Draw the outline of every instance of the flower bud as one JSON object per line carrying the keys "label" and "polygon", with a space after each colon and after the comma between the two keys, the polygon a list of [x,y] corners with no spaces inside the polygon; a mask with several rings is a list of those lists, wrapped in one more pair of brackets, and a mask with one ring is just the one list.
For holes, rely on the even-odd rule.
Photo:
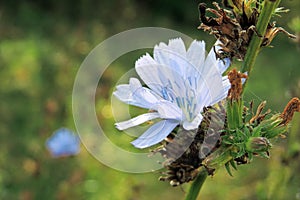
{"label": "flower bud", "polygon": [[268,139],[264,137],[250,137],[246,144],[246,147],[247,151],[253,152],[256,153],[264,152],[268,151],[271,146],[272,146]]}

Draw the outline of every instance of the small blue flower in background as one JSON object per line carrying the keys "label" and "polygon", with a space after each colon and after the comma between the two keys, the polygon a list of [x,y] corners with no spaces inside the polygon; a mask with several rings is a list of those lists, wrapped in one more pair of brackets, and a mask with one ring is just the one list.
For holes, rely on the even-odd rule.
{"label": "small blue flower in background", "polygon": [[187,51],[181,38],[170,40],[168,45],[164,43],[154,46],[153,59],[148,53],[135,62],[136,72],[148,87],[143,87],[139,80],[135,78],[131,78],[128,84],[118,85],[114,94],[118,99],[128,104],[148,109],[151,111],[126,121],[116,123],[116,128],[123,130],[136,126],[150,120],[157,119],[162,119],[154,124],[132,143],[136,148],[146,148],[161,142],[176,126],[181,125],[186,130],[196,130],[203,118],[201,113],[204,107],[213,105],[226,97],[230,84],[227,76],[221,76],[229,66],[231,60],[227,59],[223,61],[216,59],[216,54],[212,48],[207,57],[205,55],[205,41],[193,41]]}
{"label": "small blue flower in background", "polygon": [[46,144],[47,149],[48,149],[53,157],[64,157],[78,154],[80,150],[80,141],[78,136],[76,135],[70,130],[66,128],[61,128],[57,130],[56,130],[51,137],[47,139]]}

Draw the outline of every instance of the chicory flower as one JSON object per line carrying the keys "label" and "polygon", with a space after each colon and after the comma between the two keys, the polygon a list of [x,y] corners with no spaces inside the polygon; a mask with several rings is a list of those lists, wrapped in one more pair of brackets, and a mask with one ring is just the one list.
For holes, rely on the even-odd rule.
{"label": "chicory flower", "polygon": [[78,136],[76,135],[70,130],[66,128],[61,128],[56,131],[53,134],[46,142],[46,146],[47,148],[50,152],[53,157],[64,157],[78,154],[80,150],[80,141]]}
{"label": "chicory flower", "polygon": [[116,128],[120,130],[124,130],[154,119],[161,119],[147,130],[137,139],[131,143],[138,148],[145,148],[157,144],[166,138],[176,126],[181,125],[186,130],[196,130],[198,127],[203,117],[201,113],[204,107],[213,105],[226,97],[230,85],[227,76],[221,76],[229,66],[229,59],[223,60],[216,59],[215,51],[212,49],[206,58],[205,46],[205,42],[194,40],[187,50],[181,38],[169,40],[169,44],[161,43],[154,47],[153,59],[148,53],[136,61],[135,66],[136,72],[148,87],[143,87],[140,81],[136,78],[130,78],[129,84],[118,85],[114,94],[118,99],[128,104],[148,109],[151,111],[126,121],[116,123]]}

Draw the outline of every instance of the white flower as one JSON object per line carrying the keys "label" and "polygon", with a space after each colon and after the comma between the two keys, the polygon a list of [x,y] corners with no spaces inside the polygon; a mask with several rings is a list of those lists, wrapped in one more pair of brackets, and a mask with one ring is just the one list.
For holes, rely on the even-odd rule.
{"label": "white flower", "polygon": [[217,60],[213,48],[205,59],[205,41],[193,41],[187,51],[181,38],[169,40],[169,44],[161,43],[154,47],[154,60],[149,54],[143,55],[140,59],[136,61],[135,68],[138,74],[148,87],[143,87],[139,80],[135,78],[131,78],[128,84],[118,85],[114,95],[120,100],[128,104],[148,109],[152,112],[140,115],[127,121],[116,123],[116,127],[120,130],[128,129],[153,119],[160,118],[161,120],[154,124],[137,139],[131,143],[138,148],[145,148],[161,142],[176,126],[181,125],[187,130],[193,130],[197,129],[203,117],[201,114],[205,106],[213,105],[226,97],[230,84],[226,76],[222,77],[222,73],[229,67],[229,60],[223,61]]}

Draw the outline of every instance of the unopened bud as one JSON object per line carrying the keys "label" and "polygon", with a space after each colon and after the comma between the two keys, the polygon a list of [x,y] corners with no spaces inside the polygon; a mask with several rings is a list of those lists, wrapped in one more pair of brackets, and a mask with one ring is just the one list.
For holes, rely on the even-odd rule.
{"label": "unopened bud", "polygon": [[257,153],[261,152],[265,152],[269,150],[269,147],[270,149],[272,145],[271,144],[267,138],[263,137],[252,137],[247,141],[246,146],[247,150],[251,152]]}

